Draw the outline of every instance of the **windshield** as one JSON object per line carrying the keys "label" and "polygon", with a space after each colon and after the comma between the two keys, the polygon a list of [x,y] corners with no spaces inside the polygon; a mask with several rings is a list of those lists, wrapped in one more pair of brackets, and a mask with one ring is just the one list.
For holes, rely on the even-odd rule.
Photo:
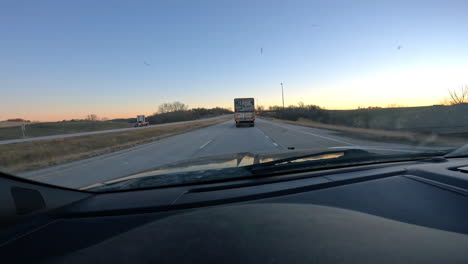
{"label": "windshield", "polygon": [[[218,1],[115,1],[111,3],[98,1],[46,1],[34,2],[8,1],[0,4],[0,88],[0,172],[54,185],[83,190],[131,179],[134,185],[137,178],[150,177],[153,186],[168,186],[174,183],[194,184],[202,179],[218,180],[269,175],[325,166],[352,166],[358,154],[359,162],[378,163],[390,160],[409,160],[443,155],[468,143],[468,33],[467,1]],[[468,155],[465,147],[457,155]]]}

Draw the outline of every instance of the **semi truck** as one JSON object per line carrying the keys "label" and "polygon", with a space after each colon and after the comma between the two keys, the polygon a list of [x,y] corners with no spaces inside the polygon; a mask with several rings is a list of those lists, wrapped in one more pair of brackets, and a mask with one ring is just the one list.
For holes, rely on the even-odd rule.
{"label": "semi truck", "polygon": [[137,117],[137,121],[134,125],[134,127],[137,127],[148,126],[149,124],[150,123],[145,120],[145,116],[143,115],[138,115]]}
{"label": "semi truck", "polygon": [[236,127],[239,127],[244,125],[253,127],[254,126],[255,118],[255,111],[254,98],[235,98],[234,101],[234,110],[235,108],[234,118],[236,123]]}

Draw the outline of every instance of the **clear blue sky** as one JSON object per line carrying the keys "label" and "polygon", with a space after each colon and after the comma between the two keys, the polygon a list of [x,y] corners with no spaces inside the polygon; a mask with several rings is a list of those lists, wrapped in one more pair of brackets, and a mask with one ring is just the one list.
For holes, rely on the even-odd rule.
{"label": "clear blue sky", "polygon": [[404,105],[438,104],[447,94],[447,89],[454,89],[468,82],[468,1],[242,1],[238,0],[186,1],[22,1],[14,0],[0,2],[0,119],[20,117],[36,120],[53,120],[81,118],[90,113],[111,118],[153,113],[160,103],[179,100],[193,107],[231,106],[233,97],[255,97],[261,105],[281,104],[281,81],[285,84],[285,104],[295,104],[299,101],[335,109],[355,108],[359,106],[399,104]]}

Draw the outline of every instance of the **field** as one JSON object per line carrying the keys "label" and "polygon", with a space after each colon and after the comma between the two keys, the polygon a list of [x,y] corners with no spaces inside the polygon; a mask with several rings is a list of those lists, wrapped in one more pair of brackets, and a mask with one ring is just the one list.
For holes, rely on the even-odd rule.
{"label": "field", "polygon": [[0,163],[3,167],[3,171],[17,172],[44,167],[91,157],[106,153],[108,153],[165,138],[209,126],[229,120],[231,116],[212,120],[202,120],[195,122],[184,124],[178,124],[117,132],[55,139],[41,140],[0,145]]}
{"label": "field", "polygon": [[[24,122],[14,122],[0,121],[0,128],[11,127],[17,127],[21,126]],[[35,124],[33,123],[27,122],[29,123],[25,123],[28,124]]]}
{"label": "field", "polygon": [[322,109],[316,106],[289,107],[282,110],[268,111],[262,114],[263,116],[285,120],[298,121],[299,118],[303,118],[320,123],[348,127],[371,129],[395,131],[407,131],[407,132],[444,134],[453,133],[464,133],[468,132],[468,104],[461,104],[448,106],[440,105],[417,107],[383,108],[367,108],[351,110],[332,110]]}
{"label": "field", "polygon": [[[25,137],[35,137],[75,133],[114,129],[132,127],[132,124],[128,123],[95,122],[87,121],[78,121],[74,122],[56,122],[26,123]],[[5,140],[23,138],[22,135],[21,126],[22,122],[0,122],[0,140]],[[1,123],[18,123],[14,127],[13,124],[8,124],[9,126]]]}

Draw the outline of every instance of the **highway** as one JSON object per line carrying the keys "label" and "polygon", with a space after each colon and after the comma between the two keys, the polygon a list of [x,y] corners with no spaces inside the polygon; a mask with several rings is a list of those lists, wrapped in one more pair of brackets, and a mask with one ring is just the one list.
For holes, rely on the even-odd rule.
{"label": "highway", "polygon": [[384,146],[401,147],[401,145],[390,144],[347,137],[333,131],[275,122],[263,119],[257,119],[255,127],[248,127],[236,128],[233,120],[150,143],[128,149],[83,160],[23,173],[20,176],[39,181],[74,188],[78,188],[152,169],[162,164],[198,157],[243,152],[249,152],[254,153],[284,151],[293,146],[296,150],[303,150],[307,149],[322,150],[330,147],[343,146]]}
{"label": "highway", "polygon": [[200,119],[188,121],[175,122],[162,124],[151,125],[144,127],[135,127],[125,128],[106,130],[93,131],[87,132],[73,133],[56,135],[36,137],[26,138],[21,139],[1,140],[0,144],[7,144],[24,142],[41,140],[50,139],[62,138],[89,135],[96,134],[111,133],[125,131],[127,130],[144,129],[151,127],[165,126],[179,124],[183,124],[188,123],[197,122],[201,120],[208,120],[222,118],[226,115],[219,116],[210,118]]}

